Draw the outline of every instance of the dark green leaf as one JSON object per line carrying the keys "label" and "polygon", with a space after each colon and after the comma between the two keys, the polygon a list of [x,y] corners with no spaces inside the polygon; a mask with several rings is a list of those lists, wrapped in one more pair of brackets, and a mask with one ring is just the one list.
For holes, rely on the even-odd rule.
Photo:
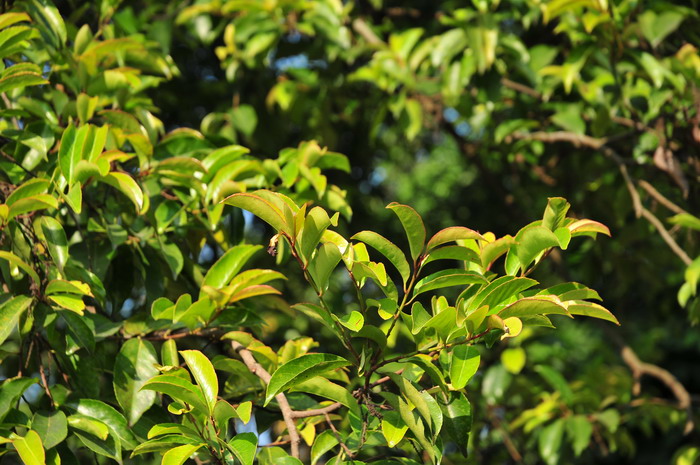
{"label": "dark green leaf", "polygon": [[346,359],[335,355],[318,353],[316,354],[305,354],[284,364],[273,373],[267,388],[265,402],[265,406],[279,393],[287,389],[321,374],[350,364]]}
{"label": "dark green leaf", "polygon": [[387,207],[397,215],[401,222],[408,239],[411,255],[415,262],[422,253],[425,245],[426,235],[426,231],[421,216],[411,207],[396,203],[390,203]]}
{"label": "dark green leaf", "polygon": [[143,391],[142,388],[149,379],[159,373],[155,366],[158,362],[155,350],[150,342],[137,338],[133,338],[125,342],[116,358],[114,368],[114,390],[116,398],[123,410],[130,425],[136,423],[143,413],[155,402],[156,396],[155,392]]}
{"label": "dark green leaf", "polygon": [[372,231],[363,231],[354,235],[351,239],[360,241],[372,247],[379,252],[390,261],[399,272],[403,280],[404,284],[408,281],[411,273],[410,267],[403,252],[395,245],[382,236]]}

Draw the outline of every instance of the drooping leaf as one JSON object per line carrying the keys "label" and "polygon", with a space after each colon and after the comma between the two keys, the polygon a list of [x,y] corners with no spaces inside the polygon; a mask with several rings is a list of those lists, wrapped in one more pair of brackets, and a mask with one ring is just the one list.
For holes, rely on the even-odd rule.
{"label": "drooping leaf", "polygon": [[65,231],[60,223],[52,217],[44,216],[41,221],[41,228],[49,250],[50,254],[60,271],[63,272],[63,269],[68,259],[69,254],[68,247],[68,242]]}
{"label": "drooping leaf", "polygon": [[416,296],[422,293],[447,287],[488,282],[480,273],[458,269],[449,269],[434,273],[424,278],[417,282],[414,288],[413,295]]}
{"label": "drooping leaf", "polygon": [[472,410],[470,402],[462,392],[453,392],[450,401],[442,405],[445,423],[445,431],[447,434],[457,446],[463,455],[467,456],[467,445],[472,426]]}
{"label": "drooping leaf", "polygon": [[291,226],[286,223],[284,214],[280,209],[265,199],[255,194],[240,193],[229,196],[221,202],[249,211],[270,225],[277,231],[291,232]]}
{"label": "drooping leaf", "polygon": [[258,251],[263,247],[256,245],[249,245],[244,244],[235,246],[230,249],[213,264],[205,276],[202,282],[202,287],[206,285],[219,289],[228,284],[233,278],[242,268],[252,255]]}
{"label": "drooping leaf", "polygon": [[193,384],[189,381],[177,375],[163,374],[154,377],[146,381],[141,387],[141,391],[157,391],[166,394],[174,399],[188,404],[204,413],[209,413],[209,407],[207,401],[204,397],[201,389]]}
{"label": "drooping leaf", "polygon": [[402,440],[408,428],[408,427],[401,418],[400,413],[393,411],[384,413],[381,424],[382,433],[389,447],[394,448]]}
{"label": "drooping leaf", "polygon": [[27,264],[16,255],[11,252],[4,251],[0,251],[0,259],[4,259],[10,263],[11,267],[15,267],[21,270],[29,276],[34,282],[38,284],[40,283],[40,279],[38,275],[34,270],[34,269]]}
{"label": "drooping leaf", "polygon": [[413,208],[406,205],[395,203],[388,204],[387,208],[392,210],[398,217],[401,222],[408,239],[411,255],[415,262],[422,253],[425,245],[426,235],[426,230],[421,217]]}
{"label": "drooping leaf", "polygon": [[144,213],[144,197],[143,192],[134,179],[125,173],[114,171],[100,178],[101,181],[112,186],[129,198],[135,206],[138,213]]}
{"label": "drooping leaf", "polygon": [[317,436],[311,448],[310,456],[311,458],[311,465],[316,465],[323,455],[330,451],[339,444],[337,437],[331,430],[326,430]]}
{"label": "drooping leaf", "polygon": [[503,308],[498,314],[503,319],[511,317],[523,317],[539,315],[558,314],[570,316],[570,314],[567,310],[565,305],[554,296],[536,296],[532,297],[525,297]]}
{"label": "drooping leaf", "polygon": [[380,235],[372,231],[361,231],[350,238],[360,241],[370,246],[379,252],[392,263],[393,266],[397,269],[403,280],[404,284],[408,281],[411,273],[410,267],[403,252],[395,245],[387,239]]}
{"label": "drooping leaf", "polygon": [[360,413],[360,408],[357,400],[353,397],[351,392],[347,389],[321,376],[317,376],[306,381],[294,385],[290,390],[292,392],[304,392],[322,397],[340,403],[358,416]]}

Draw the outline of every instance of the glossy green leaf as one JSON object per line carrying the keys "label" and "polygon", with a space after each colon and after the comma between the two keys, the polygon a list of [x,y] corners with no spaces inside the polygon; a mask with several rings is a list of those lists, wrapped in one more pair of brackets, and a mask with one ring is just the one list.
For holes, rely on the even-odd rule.
{"label": "glossy green leaf", "polygon": [[37,379],[18,377],[4,380],[0,386],[0,422],[4,419],[10,410],[10,409],[15,408],[17,402],[28,388],[38,382]]}
{"label": "glossy green leaf", "polygon": [[351,313],[339,318],[340,323],[347,328],[354,332],[360,331],[364,325],[364,317],[360,312],[356,311],[352,311]]}
{"label": "glossy green leaf", "polygon": [[459,269],[449,269],[434,273],[424,278],[417,282],[414,288],[413,295],[416,296],[425,292],[455,286],[461,286],[471,284],[486,283],[486,279],[480,274],[476,272]]}
{"label": "glossy green leaf", "polygon": [[27,264],[17,256],[10,252],[4,251],[0,251],[0,259],[8,261],[11,267],[15,267],[25,273],[36,283],[40,283],[40,279],[37,273]]}
{"label": "glossy green leaf", "polygon": [[611,235],[609,228],[601,223],[592,220],[585,219],[579,220],[567,225],[568,229],[572,232],[572,237],[576,237],[582,235],[594,235],[598,233],[606,235],[610,237]]}
{"label": "glossy green leaf", "polygon": [[543,226],[551,231],[555,231],[564,224],[563,222],[570,207],[570,205],[564,198],[558,197],[548,198],[548,203],[543,216],[542,225]]}
{"label": "glossy green leaf", "polygon": [[195,350],[186,350],[179,352],[185,361],[196,381],[209,408],[209,413],[213,412],[214,407],[216,403],[219,389],[218,380],[216,373],[212,364],[209,360],[202,352]]}
{"label": "glossy green leaf", "polygon": [[187,380],[175,375],[164,374],[156,376],[146,381],[141,387],[141,391],[157,391],[166,394],[174,399],[188,404],[201,411],[201,413],[209,413],[209,407],[207,401],[204,397],[201,389]]}
{"label": "glossy green leaf", "polygon": [[29,430],[24,437],[15,436],[12,442],[17,452],[25,465],[45,465],[46,456],[41,439],[38,433],[33,430]]}
{"label": "glossy green leaf", "polygon": [[155,350],[150,342],[136,337],[125,342],[116,358],[114,368],[114,390],[117,401],[122,408],[130,425],[136,423],[143,413],[151,407],[157,398],[155,392],[142,390],[142,388],[149,379],[159,373],[155,366],[158,362]]}
{"label": "glossy green leaf", "polygon": [[550,248],[559,246],[559,241],[556,235],[544,226],[529,226],[521,230],[515,237],[516,247],[515,249],[521,266],[525,269],[537,258],[539,254]]}
{"label": "glossy green leaf", "polygon": [[392,263],[393,266],[397,269],[403,280],[404,284],[408,281],[411,273],[410,267],[403,252],[394,244],[382,236],[372,231],[363,231],[354,235],[351,239],[360,241],[370,246],[379,252]]}
{"label": "glossy green leaf", "polygon": [[523,317],[539,315],[557,314],[570,316],[566,306],[554,296],[536,296],[523,298],[503,308],[498,314],[503,319],[511,317]]}
{"label": "glossy green leaf", "polygon": [[136,447],[138,443],[125,417],[111,406],[99,400],[93,399],[80,399],[70,403],[69,406],[79,413],[88,417],[98,420],[106,425],[109,429],[111,436],[118,438],[122,446],[126,449],[132,449]]}
{"label": "glossy green leaf", "polygon": [[303,382],[295,384],[290,390],[292,392],[304,392],[318,396],[341,403],[355,414],[360,416],[360,408],[357,401],[349,390],[337,384],[336,384],[321,376],[317,376]]}
{"label": "glossy green leaf", "polygon": [[72,428],[80,430],[85,432],[102,440],[106,440],[109,435],[109,428],[102,422],[82,414],[74,414],[67,417],[68,425]]}
{"label": "glossy green leaf", "polygon": [[4,342],[11,333],[17,324],[21,316],[29,307],[32,303],[33,299],[24,295],[20,295],[11,298],[0,305],[0,345]]}
{"label": "glossy green leaf", "polygon": [[313,252],[317,246],[324,232],[333,222],[325,210],[319,207],[314,207],[309,212],[304,220],[300,246],[302,255],[308,262],[311,258]]}
{"label": "glossy green leaf", "polygon": [[481,263],[481,260],[478,254],[474,250],[461,246],[456,245],[452,246],[447,246],[434,249],[430,251],[420,265],[424,265],[436,260],[443,260],[448,259],[469,262]]}
{"label": "glossy green leaf", "polygon": [[201,286],[210,286],[219,289],[228,284],[238,273],[249,259],[258,251],[262,248],[260,245],[236,245],[230,249],[214,263],[205,276]]}
{"label": "glossy green leaf", "polygon": [[421,217],[412,207],[393,202],[386,207],[391,209],[398,217],[401,222],[408,239],[411,255],[415,262],[421,254],[425,246],[426,234],[426,230]]}
{"label": "glossy green leaf", "polygon": [[[91,353],[95,351],[95,337],[93,331],[83,319],[83,318],[73,311],[60,311],[60,315],[65,322],[68,331],[67,340],[71,340],[76,346],[76,350],[79,348],[84,348]],[[70,343],[68,350],[69,355],[75,351],[70,349]]]}
{"label": "glossy green leaf", "polygon": [[286,223],[285,218],[281,210],[267,200],[255,194],[239,193],[230,196],[223,200],[224,204],[231,205],[249,211],[270,225],[278,232],[283,231],[289,233],[292,227]]}
{"label": "glossy green leaf", "polygon": [[69,254],[67,237],[62,225],[58,221],[50,217],[46,216],[41,219],[41,228],[48,246],[49,252],[55,263],[62,273],[63,269],[68,259]]}
{"label": "glossy green leaf", "polygon": [[286,363],[277,369],[272,375],[266,391],[265,406],[279,393],[296,385],[312,378],[326,372],[349,365],[349,362],[345,359],[336,355],[318,353],[303,355]]}
{"label": "glossy green leaf", "polygon": [[55,197],[48,194],[36,194],[36,195],[23,198],[16,201],[9,209],[8,220],[10,220],[18,216],[39,210],[48,209],[54,209],[58,208],[58,203]]}
{"label": "glossy green leaf", "polygon": [[6,198],[5,203],[10,207],[20,200],[25,198],[47,193],[50,183],[47,179],[38,178],[34,178],[25,182],[19,186]]}
{"label": "glossy green leaf", "polygon": [[446,228],[436,233],[428,242],[426,249],[429,251],[440,245],[450,242],[461,240],[483,240],[484,238],[481,234],[468,228],[459,226]]}
{"label": "glossy green leaf", "polygon": [[179,366],[179,359],[178,355],[177,344],[174,339],[167,339],[161,347],[161,361],[162,365],[167,366]]}
{"label": "glossy green leaf", "polygon": [[311,465],[316,465],[323,455],[335,448],[339,443],[335,434],[330,430],[325,430],[316,437],[310,451]]}
{"label": "glossy green leaf", "polygon": [[27,0],[23,6],[27,9],[32,18],[38,25],[43,39],[49,43],[53,48],[60,49],[64,46],[67,38],[66,26],[58,10],[52,3],[47,0]]}
{"label": "glossy green leaf", "polygon": [[68,424],[65,414],[59,410],[51,412],[40,411],[35,413],[32,419],[32,429],[38,433],[41,438],[43,445],[45,449],[50,449],[60,443],[66,438],[68,430]]}
{"label": "glossy green leaf", "polygon": [[668,220],[670,223],[679,225],[688,228],[696,230],[700,230],[700,218],[697,217],[688,213],[683,213],[672,216]]}
{"label": "glossy green leaf", "polygon": [[240,433],[233,437],[228,443],[228,444],[238,460],[240,461],[242,465],[252,465],[254,461],[258,442],[258,436],[254,433]]}
{"label": "glossy green leaf", "polygon": [[134,179],[125,173],[119,172],[112,172],[100,178],[101,181],[115,188],[131,200],[135,207],[138,213],[144,213],[144,195],[141,189]]}
{"label": "glossy green leaf", "polygon": [[616,317],[607,309],[596,303],[578,300],[573,300],[575,301],[566,302],[566,308],[571,315],[581,315],[601,319],[612,322],[619,326],[620,324]]}
{"label": "glossy green leaf", "polygon": [[206,444],[200,443],[202,444],[188,445],[184,445],[173,448],[166,452],[163,456],[161,463],[161,465],[181,465],[192,455],[198,450]]}
{"label": "glossy green leaf", "polygon": [[330,278],[332,273],[340,262],[342,258],[337,246],[331,243],[323,243],[316,251],[309,265],[309,271],[315,284],[321,291],[325,291],[328,287]]}
{"label": "glossy green leaf", "polygon": [[480,363],[480,354],[477,349],[469,345],[464,344],[453,347],[450,365],[450,377],[451,383],[454,389],[463,389],[478,370]]}
{"label": "glossy green leaf", "polygon": [[472,426],[472,408],[469,401],[463,392],[452,392],[449,402],[441,404],[444,416],[445,428],[444,428],[447,435],[457,446],[463,455],[467,456],[467,446]]}
{"label": "glossy green leaf", "polygon": [[400,413],[393,411],[389,411],[384,414],[381,423],[381,429],[388,446],[393,448],[400,443],[408,429],[408,427],[401,418]]}

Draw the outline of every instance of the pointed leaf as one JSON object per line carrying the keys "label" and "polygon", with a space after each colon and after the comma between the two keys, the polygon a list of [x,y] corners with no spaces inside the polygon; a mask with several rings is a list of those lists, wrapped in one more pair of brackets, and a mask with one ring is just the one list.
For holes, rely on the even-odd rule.
{"label": "pointed leaf", "polygon": [[119,172],[112,172],[100,178],[101,181],[114,187],[128,197],[135,206],[138,213],[144,213],[144,196],[141,189],[134,179],[125,173]]}
{"label": "pointed leaf", "polygon": [[25,465],[45,465],[45,452],[39,433],[30,429],[24,437],[15,437],[13,440],[13,444]]}
{"label": "pointed leaf", "polygon": [[181,465],[193,454],[198,450],[206,444],[200,443],[202,444],[188,445],[184,445],[173,448],[166,452],[163,456],[161,463],[161,465]]}
{"label": "pointed leaf", "polygon": [[468,228],[459,226],[445,228],[438,232],[428,241],[427,250],[429,251],[438,246],[445,243],[460,240],[467,240],[471,239],[478,240],[484,240],[483,236],[477,232]]}
{"label": "pointed leaf", "polygon": [[352,239],[360,241],[372,247],[379,252],[390,261],[399,272],[403,280],[404,284],[408,281],[411,273],[410,267],[403,252],[395,245],[382,236],[372,231],[362,231],[352,236]]}
{"label": "pointed leaf", "polygon": [[5,341],[17,324],[22,313],[27,310],[33,301],[33,299],[24,295],[20,295],[11,298],[0,305],[0,345]]}
{"label": "pointed leaf", "polygon": [[415,262],[422,253],[425,245],[426,235],[426,230],[421,216],[411,207],[393,202],[386,207],[391,209],[398,217],[402,224],[407,236],[412,257]]}
{"label": "pointed leaf", "polygon": [[258,441],[258,437],[255,433],[249,432],[251,433],[240,433],[233,437],[228,443],[237,459],[241,462],[242,465],[252,465],[255,458]]}
{"label": "pointed leaf", "polygon": [[280,392],[328,371],[349,365],[347,360],[339,356],[330,354],[317,353],[303,355],[286,363],[277,369],[272,375],[269,383],[267,387],[265,405],[266,405]]}
{"label": "pointed leaf", "polygon": [[114,368],[114,389],[116,398],[126,415],[129,425],[136,423],[143,413],[155,402],[156,396],[155,392],[141,390],[145,383],[152,377],[159,373],[155,366],[158,362],[155,350],[150,342],[136,337],[125,342],[116,358]]}
{"label": "pointed leaf", "polygon": [[480,363],[480,355],[477,349],[469,345],[463,344],[453,348],[450,367],[450,377],[451,383],[454,389],[463,389],[478,370]]}
{"label": "pointed leaf", "polygon": [[459,269],[449,269],[434,273],[418,281],[414,288],[413,295],[416,296],[422,293],[447,287],[481,283],[486,283],[487,281],[482,275],[476,272]]}
{"label": "pointed leaf", "polygon": [[180,351],[180,354],[186,362],[196,381],[209,407],[209,413],[213,412],[214,407],[216,403],[219,389],[217,376],[213,366],[209,359],[201,352],[195,350]]}
{"label": "pointed leaf", "polygon": [[46,216],[41,219],[41,228],[49,250],[50,254],[60,271],[63,272],[63,269],[68,259],[69,254],[68,247],[68,242],[65,231],[60,223],[53,218]]}
{"label": "pointed leaf", "polygon": [[249,211],[270,225],[277,231],[290,233],[293,228],[285,222],[285,218],[282,211],[270,202],[255,194],[241,193],[237,193],[226,198],[221,202]]}
{"label": "pointed leaf", "polygon": [[210,286],[216,289],[219,289],[229,284],[236,275],[250,258],[254,254],[262,248],[260,245],[246,245],[245,244],[235,246],[230,249],[214,263],[205,276],[201,286]]}

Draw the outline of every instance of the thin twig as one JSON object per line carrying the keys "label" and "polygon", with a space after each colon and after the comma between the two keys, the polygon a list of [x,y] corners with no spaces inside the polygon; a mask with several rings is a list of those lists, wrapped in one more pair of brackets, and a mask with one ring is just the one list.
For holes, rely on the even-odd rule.
{"label": "thin twig", "polygon": [[339,409],[342,405],[339,401],[322,408],[306,410],[302,411],[292,411],[291,416],[295,419],[302,418],[306,418],[316,416],[325,415]]}
{"label": "thin twig", "polygon": [[641,187],[651,196],[657,201],[668,209],[676,213],[681,214],[685,214],[689,213],[671,201],[659,192],[651,184],[644,180],[639,180],[637,184]]}
{"label": "thin twig", "polygon": [[633,395],[639,395],[641,390],[640,379],[643,375],[649,375],[661,381],[672,391],[678,402],[678,407],[687,411],[687,417],[684,434],[689,434],[694,428],[694,423],[691,406],[691,400],[690,395],[686,389],[671,372],[661,367],[641,361],[636,354],[630,347],[625,345],[621,351],[621,355],[626,364],[630,367],[635,381],[633,389]]}
{"label": "thin twig", "polygon": [[[284,394],[280,393],[274,397],[277,401],[290,437],[292,456],[298,459],[300,457],[299,452],[300,437],[293,417],[293,412]],[[246,366],[251,372],[262,380],[265,384],[269,384],[271,376],[255,359],[250,351],[237,341],[231,341],[232,349],[239,355]]]}
{"label": "thin twig", "polygon": [[336,439],[349,458],[353,459],[354,455],[352,452],[343,441],[338,431],[333,424],[329,416],[326,412],[325,418]]}
{"label": "thin twig", "polygon": [[356,18],[352,23],[353,29],[371,45],[375,46],[385,44],[372,30],[362,18]]}
{"label": "thin twig", "polygon": [[658,218],[651,213],[648,209],[642,207],[642,216],[650,222],[657,230],[663,239],[671,249],[685,264],[687,266],[691,264],[692,260],[688,255],[678,244],[673,238]]}

